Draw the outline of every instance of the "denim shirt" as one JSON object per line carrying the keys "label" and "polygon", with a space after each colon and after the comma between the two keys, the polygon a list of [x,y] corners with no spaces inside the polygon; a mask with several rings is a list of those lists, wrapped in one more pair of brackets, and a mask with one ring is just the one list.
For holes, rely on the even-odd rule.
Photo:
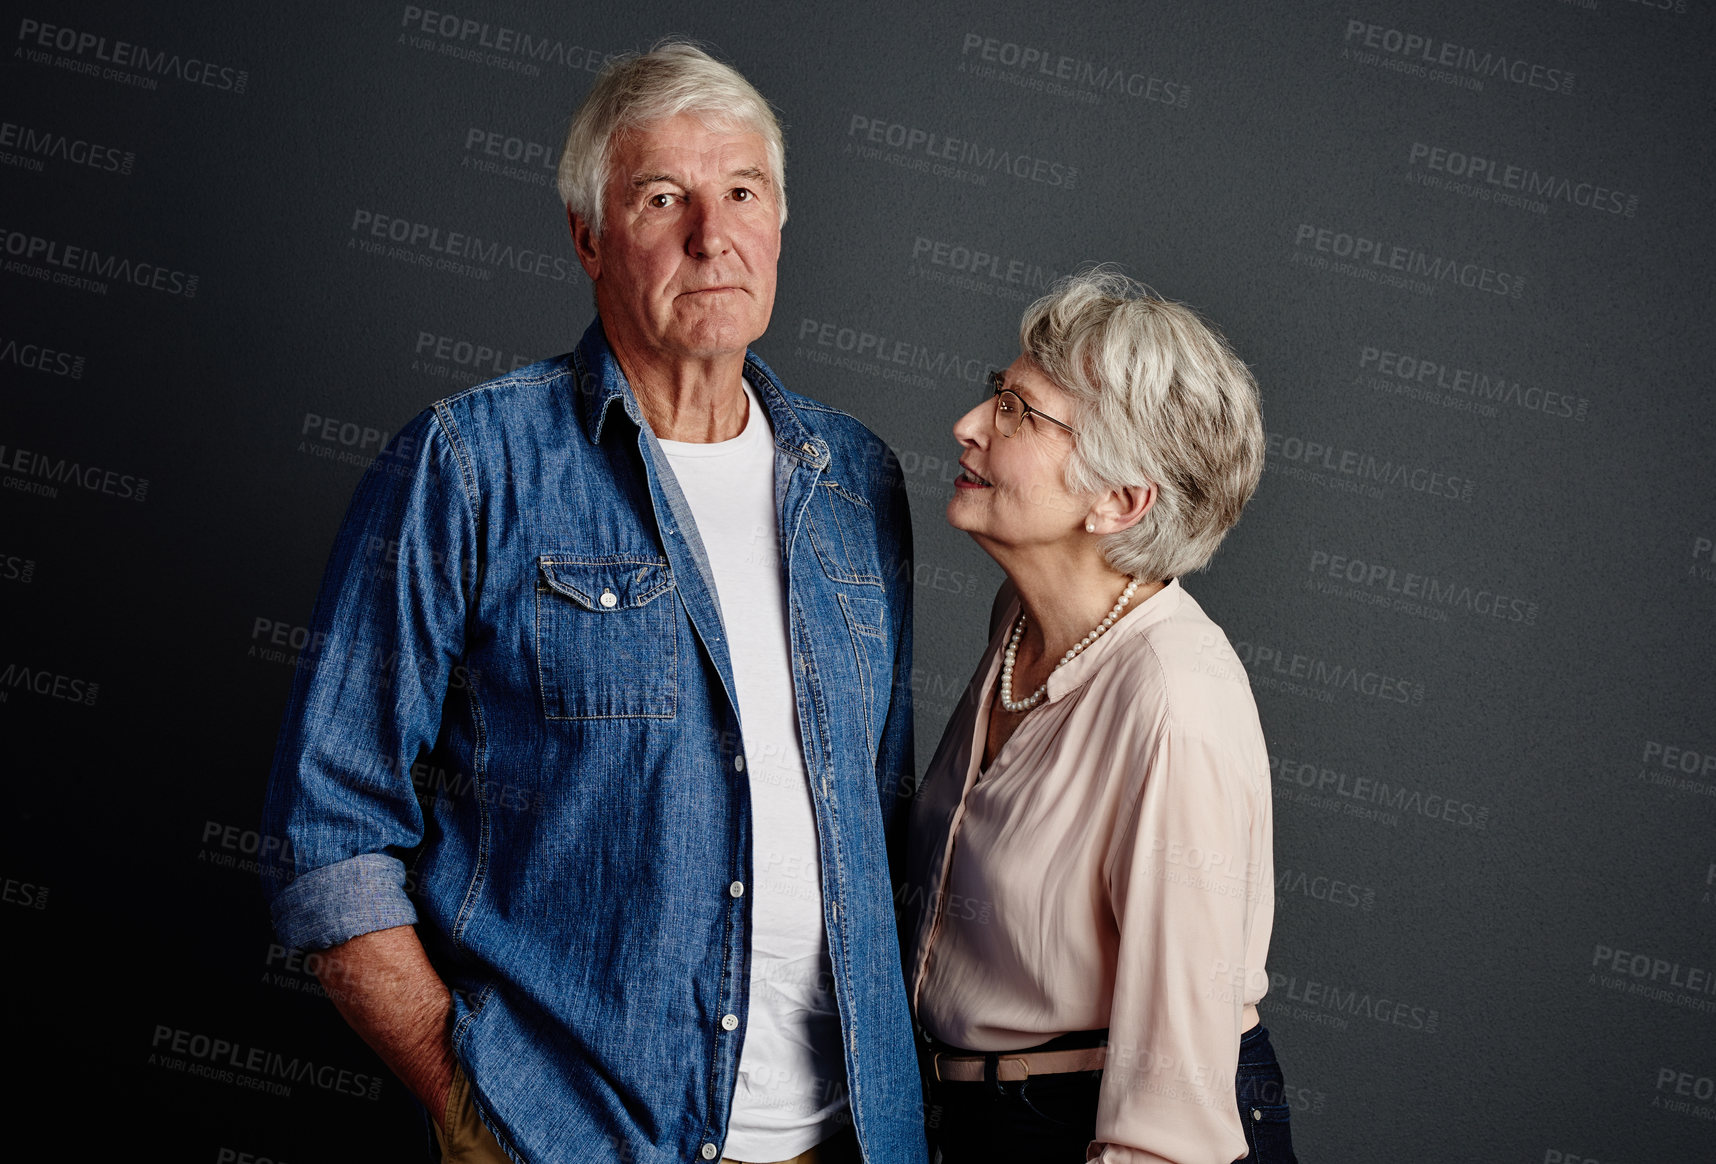
{"label": "denim shirt", "polygon": [[[687,504],[597,321],[575,350],[436,402],[402,429],[365,474],[339,532],[312,617],[316,654],[301,661],[274,758],[264,825],[285,854],[269,885],[273,922],[284,944],[315,950],[385,927],[413,924],[453,997],[452,1041],[484,1119],[518,1160],[692,1162],[720,1156],[747,1019],[752,874],[749,793],[727,635],[704,552]],[[753,353],[743,369],[770,414],[796,708],[819,840],[823,908],[851,1112],[868,1162],[925,1160],[918,1075],[895,926],[887,850],[912,785],[910,527],[901,473],[886,446],[853,417],[787,391]]]}

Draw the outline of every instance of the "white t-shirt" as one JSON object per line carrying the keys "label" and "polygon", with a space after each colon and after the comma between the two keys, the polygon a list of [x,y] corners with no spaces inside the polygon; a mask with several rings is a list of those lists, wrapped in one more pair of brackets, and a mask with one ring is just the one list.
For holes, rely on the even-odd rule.
{"label": "white t-shirt", "polygon": [[743,891],[751,897],[752,935],[749,1010],[724,1155],[747,1160],[782,1160],[800,1154],[836,1132],[847,1103],[840,1022],[834,994],[822,908],[818,836],[799,733],[792,680],[788,618],[775,497],[774,446],[767,410],[748,383],[746,428],[733,440],[711,443],[660,442],[690,507],[713,573],[734,675],[751,799],[753,851],[752,881]]}

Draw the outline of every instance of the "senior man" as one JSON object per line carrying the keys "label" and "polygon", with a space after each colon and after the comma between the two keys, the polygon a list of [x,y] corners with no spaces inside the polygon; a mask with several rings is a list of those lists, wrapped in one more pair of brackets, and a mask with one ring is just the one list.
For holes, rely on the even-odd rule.
{"label": "senior man", "polygon": [[576,350],[441,400],[407,424],[361,482],[332,554],[313,618],[324,647],[296,680],[273,765],[266,827],[290,841],[271,905],[282,941],[324,954],[321,975],[342,1014],[423,1103],[450,1160],[625,1161],[923,1161],[920,1097],[884,848],[911,782],[909,517],[899,470],[883,444],[851,416],[789,392],[748,348],[771,314],[785,205],[781,132],[765,100],[734,70],[686,44],[613,63],[574,116],[558,176],[578,256],[594,285],[597,315]]}

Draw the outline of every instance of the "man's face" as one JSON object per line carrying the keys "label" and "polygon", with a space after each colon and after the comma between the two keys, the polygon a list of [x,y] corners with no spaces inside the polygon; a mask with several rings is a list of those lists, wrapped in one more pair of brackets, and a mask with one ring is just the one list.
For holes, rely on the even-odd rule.
{"label": "man's face", "polygon": [[572,226],[581,262],[594,282],[603,326],[616,349],[659,360],[705,360],[741,352],[764,332],[772,312],[780,238],[777,193],[763,136],[747,131],[713,130],[688,113],[644,127],[617,139],[604,204],[604,232],[594,237],[580,219]]}

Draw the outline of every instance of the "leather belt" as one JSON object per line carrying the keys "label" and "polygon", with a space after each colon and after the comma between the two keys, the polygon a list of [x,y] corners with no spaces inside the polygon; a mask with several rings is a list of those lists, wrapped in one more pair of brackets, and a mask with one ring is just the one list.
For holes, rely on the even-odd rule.
{"label": "leather belt", "polygon": [[[996,1079],[1003,1082],[1021,1081],[1037,1075],[1100,1070],[1106,1063],[1106,1046],[1055,1051],[1001,1054],[997,1058]],[[934,1078],[939,1082],[983,1082],[987,1055],[955,1055],[936,1053],[933,1057]]]}

